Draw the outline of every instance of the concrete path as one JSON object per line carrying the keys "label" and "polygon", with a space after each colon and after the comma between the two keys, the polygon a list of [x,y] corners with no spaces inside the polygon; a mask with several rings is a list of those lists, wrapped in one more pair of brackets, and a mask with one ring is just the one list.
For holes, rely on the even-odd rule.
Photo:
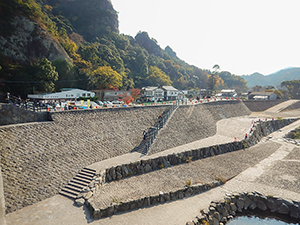
{"label": "concrete path", "polygon": [[[228,193],[246,191],[257,191],[267,195],[269,194],[287,199],[291,199],[300,201],[300,190],[294,188],[296,185],[284,187],[277,187],[271,183],[265,183],[259,178],[273,173],[272,168],[280,162],[286,163],[285,159],[291,152],[298,157],[300,157],[300,150],[293,145],[281,141],[282,137],[290,130],[300,126],[300,121],[297,121],[292,124],[270,135],[272,139],[268,137],[262,140],[258,145],[270,142],[280,143],[281,146],[271,155],[254,166],[247,169],[221,187],[216,188],[202,194],[181,200],[154,206],[116,215],[109,218],[93,221],[85,207],[78,207],[74,206],[73,201],[59,195],[53,197],[40,202],[34,205],[23,208],[23,209],[7,215],[6,219],[7,225],[41,225],[39,224],[48,225],[67,224],[78,225],[88,224],[99,225],[121,225],[143,224],[147,225],[154,224],[160,225],[165,224],[183,224],[192,219],[198,214],[200,209],[206,208],[211,201],[221,199]],[[300,180],[300,172],[296,171],[297,173],[292,175],[298,180]],[[271,179],[280,178],[277,174]],[[245,125],[250,122],[252,118],[249,118]],[[232,142],[232,137],[227,138]],[[288,170],[283,172],[288,174]],[[248,129],[247,125],[244,129]]]}
{"label": "concrete path", "polygon": [[266,113],[272,113],[276,112],[277,113],[281,111],[287,107],[299,101],[300,100],[287,100],[289,101],[285,101],[270,108],[264,111]]}
{"label": "concrete path", "polygon": [[287,118],[299,118],[300,116],[300,109],[293,110],[282,112],[282,110],[291,105],[299,101],[300,100],[288,100],[272,107],[262,112],[252,112],[250,116],[254,117],[267,118],[276,118],[280,117]]}

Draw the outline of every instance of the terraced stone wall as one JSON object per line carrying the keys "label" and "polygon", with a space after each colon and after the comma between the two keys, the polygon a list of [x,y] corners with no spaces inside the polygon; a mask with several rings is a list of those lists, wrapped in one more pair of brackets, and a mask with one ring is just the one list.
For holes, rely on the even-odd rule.
{"label": "terraced stone wall", "polygon": [[252,112],[240,101],[218,101],[204,104],[193,105],[187,106],[180,106],[175,112],[172,116],[171,120],[167,124],[159,133],[157,137],[151,147],[149,154],[153,154],[170,148],[185,144],[208,137],[216,134],[216,122],[222,119],[248,115]]}
{"label": "terraced stone wall", "polygon": [[133,148],[141,142],[143,137],[142,132],[150,126],[154,124],[158,116],[165,110],[167,106],[150,106],[152,107],[124,108],[55,112],[51,113],[53,121],[39,123],[4,126],[0,127],[0,142],[1,164],[7,213],[17,210],[57,194],[60,189],[82,168],[93,163],[130,152]]}
{"label": "terraced stone wall", "polygon": [[22,108],[7,104],[0,104],[0,126],[3,125],[13,124],[24,123],[42,121],[47,121],[51,118],[49,118],[49,114],[46,112],[35,112],[27,110],[26,110]]}
{"label": "terraced stone wall", "polygon": [[297,102],[289,106],[282,110],[282,111],[286,111],[298,109],[300,108],[300,101]]}
{"label": "terraced stone wall", "polygon": [[253,112],[257,112],[264,111],[276,105],[285,101],[287,100],[276,99],[278,100],[251,100],[243,101],[246,106]]}
{"label": "terraced stone wall", "polygon": [[230,152],[237,151],[249,147],[253,146],[259,142],[262,138],[288,125],[297,120],[298,119],[287,119],[283,120],[277,120],[263,121],[255,124],[253,128],[253,132],[250,134],[249,138],[241,141],[228,143],[196,149],[190,150],[183,152],[170,154],[165,156],[161,156],[156,158],[151,158],[147,160],[143,160],[127,164],[120,165],[106,169],[105,173],[100,175],[105,182],[110,182],[115,180],[119,180],[124,178],[142,174],[172,166],[173,166],[213,156],[223,154]]}

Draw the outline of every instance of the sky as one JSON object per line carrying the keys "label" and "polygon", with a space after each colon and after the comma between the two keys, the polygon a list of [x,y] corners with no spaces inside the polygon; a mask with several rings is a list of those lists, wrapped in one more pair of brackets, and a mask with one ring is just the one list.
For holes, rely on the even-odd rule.
{"label": "sky", "polygon": [[222,71],[227,71],[236,75],[249,75],[255,72],[267,75],[288,67],[300,67],[300,25],[299,0],[180,0],[112,0],[113,7],[118,13],[120,33],[126,34],[135,37],[139,31],[146,31],[150,38],[154,38],[162,49],[169,45],[178,57],[187,63],[203,69],[211,69],[217,63]]}

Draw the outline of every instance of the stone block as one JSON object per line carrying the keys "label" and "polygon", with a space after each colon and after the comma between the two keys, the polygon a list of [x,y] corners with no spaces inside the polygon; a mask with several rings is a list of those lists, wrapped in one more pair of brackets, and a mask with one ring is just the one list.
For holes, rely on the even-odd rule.
{"label": "stone block", "polygon": [[276,211],[281,214],[289,214],[290,210],[287,204],[283,203],[282,203],[278,209]]}
{"label": "stone block", "polygon": [[257,202],[257,206],[259,209],[264,211],[267,210],[267,206],[266,205],[262,200],[258,200]]}
{"label": "stone block", "polygon": [[85,199],[83,198],[79,198],[75,200],[75,204],[78,206],[83,206],[85,202]]}

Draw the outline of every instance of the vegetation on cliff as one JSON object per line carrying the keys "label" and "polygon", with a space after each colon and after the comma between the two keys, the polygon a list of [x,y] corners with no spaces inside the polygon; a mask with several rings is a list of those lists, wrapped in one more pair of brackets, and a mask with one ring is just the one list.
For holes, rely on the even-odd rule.
{"label": "vegetation on cliff", "polygon": [[[87,1],[71,0],[14,0],[0,3],[0,14],[0,27],[3,32],[0,33],[0,73],[1,89],[3,93],[9,90],[12,94],[25,96],[29,93],[57,91],[64,87],[74,87],[86,89],[102,89],[117,88],[127,90],[134,87],[139,88],[149,85],[172,85],[178,89],[223,88],[233,88],[240,92],[247,90],[246,82],[238,76],[233,75],[229,72],[224,72],[204,70],[188,64],[177,57],[175,52],[168,45],[164,50],[158,45],[156,40],[149,37],[147,32],[138,32],[135,37],[119,34],[118,29],[118,16],[109,0],[91,0]],[[42,56],[38,50],[31,50],[36,54],[22,61],[6,54],[8,48],[14,47],[12,43],[7,47],[12,36],[20,36],[16,17],[25,17],[36,23],[44,32],[32,32],[32,34],[42,39],[45,33],[50,34],[54,42],[63,47],[64,51],[68,56],[51,58],[52,50]],[[37,71],[44,71],[41,62],[48,65],[47,72],[43,77],[36,75]],[[22,46],[29,45],[25,40],[21,40]]]}

